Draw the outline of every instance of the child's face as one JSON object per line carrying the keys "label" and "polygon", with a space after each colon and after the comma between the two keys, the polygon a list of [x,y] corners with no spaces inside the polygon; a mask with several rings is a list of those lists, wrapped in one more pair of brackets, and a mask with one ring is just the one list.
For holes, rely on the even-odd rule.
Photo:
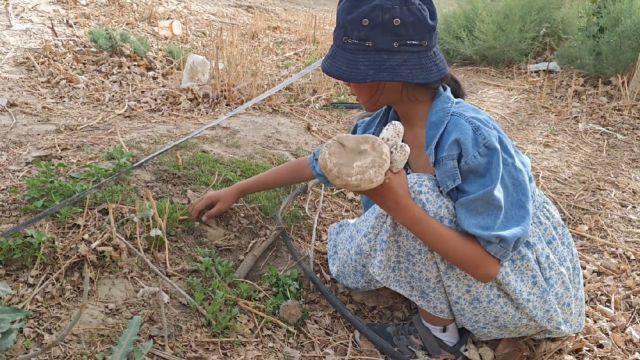
{"label": "child's face", "polygon": [[396,102],[401,93],[402,82],[372,82],[370,83],[347,83],[353,93],[356,97],[358,102],[364,107],[365,111],[372,112],[376,111],[385,106],[390,105]]}

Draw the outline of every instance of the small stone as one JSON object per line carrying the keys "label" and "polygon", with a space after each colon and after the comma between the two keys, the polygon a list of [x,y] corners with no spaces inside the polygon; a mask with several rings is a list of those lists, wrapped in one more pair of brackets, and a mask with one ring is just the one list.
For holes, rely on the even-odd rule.
{"label": "small stone", "polygon": [[298,360],[302,357],[301,352],[295,349],[289,347],[285,347],[283,351],[284,359],[287,360]]}
{"label": "small stone", "polygon": [[279,314],[280,318],[290,325],[295,325],[302,316],[302,305],[298,301],[294,300],[288,300],[283,302],[279,310]]}

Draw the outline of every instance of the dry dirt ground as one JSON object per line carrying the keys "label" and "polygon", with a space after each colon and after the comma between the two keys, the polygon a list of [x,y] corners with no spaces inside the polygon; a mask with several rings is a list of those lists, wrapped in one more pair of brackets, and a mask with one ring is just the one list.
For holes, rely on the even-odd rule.
{"label": "dry dirt ground", "polygon": [[[36,173],[35,161],[44,160],[67,163],[69,173],[100,161],[104,152],[121,144],[140,158],[201,126],[256,95],[321,57],[331,38],[332,2],[293,1],[294,8],[277,1],[242,3],[198,2],[64,1],[29,0],[12,2],[16,20],[33,25],[29,31],[12,31],[5,11],[0,19],[0,97],[8,99],[7,110],[0,109],[0,231],[34,215],[25,211],[25,179]],[[143,317],[137,343],[154,339],[152,359],[280,359],[284,358],[371,359],[382,358],[366,341],[357,342],[353,330],[315,291],[304,284],[304,304],[310,315],[292,330],[265,314],[264,298],[244,302],[231,332],[221,337],[202,323],[197,311],[117,239],[115,232],[136,244],[136,232],[130,220],[136,213],[136,202],[151,203],[146,191],[155,199],[168,199],[182,205],[206,187],[194,185],[193,179],[171,171],[166,164],[186,165],[194,153],[216,154],[225,159],[260,161],[271,165],[303,155],[335,134],[347,131],[357,111],[326,109],[328,103],[349,99],[343,87],[317,72],[251,110],[133,173],[126,181],[132,190],[113,204],[111,212],[106,204],[88,205],[67,224],[48,219],[35,227],[52,235],[39,260],[26,266],[0,265],[0,278],[16,292],[2,301],[29,309],[32,313],[7,358],[28,353],[51,341],[67,325],[82,302],[84,264],[90,272],[89,295],[79,322],[62,342],[40,357],[51,359],[95,359],[108,354],[133,315]],[[638,228],[640,213],[640,106],[626,95],[617,80],[595,82],[569,71],[554,75],[466,67],[454,69],[468,89],[470,101],[491,113],[532,160],[537,183],[557,205],[574,234],[584,272],[588,308],[586,329],[574,337],[544,341],[524,339],[476,344],[486,359],[640,359],[640,290],[640,232]],[[254,246],[269,237],[276,223],[261,214],[256,203],[239,203],[210,230],[199,227],[180,217],[165,249],[145,243],[139,247],[163,273],[187,291],[197,248],[214,248],[237,266]],[[352,293],[331,281],[326,264],[326,228],[330,223],[359,214],[355,194],[327,190],[319,217],[314,269],[353,312],[369,321],[406,319],[416,310],[390,293]],[[152,49],[144,60],[130,54],[112,55],[94,50],[85,34],[93,25],[123,28],[148,37]],[[162,51],[171,41],[224,64],[205,87],[180,90],[180,67]],[[304,254],[310,250],[312,221],[319,208],[320,191],[315,189],[297,204],[299,219],[287,227]],[[267,297],[274,294],[260,280],[270,264],[285,272],[296,265],[279,242],[260,258],[248,278]],[[179,18],[187,29],[183,36],[167,41],[152,30],[158,19]],[[137,295],[142,288],[158,286],[171,297],[165,307]]]}

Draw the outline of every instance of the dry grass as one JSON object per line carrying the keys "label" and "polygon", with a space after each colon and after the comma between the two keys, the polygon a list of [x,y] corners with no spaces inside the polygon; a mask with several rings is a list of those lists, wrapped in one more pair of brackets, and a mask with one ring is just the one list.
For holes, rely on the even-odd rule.
{"label": "dry grass", "polygon": [[[265,8],[259,6],[219,7],[193,3],[162,9],[139,3],[117,1],[83,7],[71,2],[62,3],[72,27],[56,14],[53,19],[58,39],[45,26],[47,43],[41,50],[17,51],[3,64],[15,67],[1,78],[0,93],[10,95],[9,107],[19,120],[0,146],[0,186],[0,227],[6,228],[24,216],[20,208],[24,176],[33,172],[32,160],[39,158],[63,160],[76,168],[98,160],[102,150],[120,142],[141,155],[260,93],[322,55],[330,43],[332,13],[316,10]],[[640,108],[623,94],[624,84],[592,83],[571,72],[549,77],[524,74],[517,70],[498,72],[488,69],[464,68],[458,70],[471,93],[471,101],[493,114],[533,162],[537,182],[556,204],[574,232],[585,273],[589,320],[584,332],[575,338],[544,342],[523,341],[536,359],[631,358],[640,348],[625,332],[638,324],[640,269],[638,264],[640,237],[638,230],[640,182],[638,141]],[[27,301],[34,314],[22,339],[37,344],[57,332],[53,324],[63,324],[71,315],[82,288],[80,260],[89,259],[96,284],[115,278],[136,290],[143,286],[162,286],[144,265],[114,241],[107,207],[87,208],[68,227],[47,221],[38,227],[56,236],[55,246],[46,248],[46,259],[29,269],[13,272],[0,268],[0,276],[7,279],[16,291],[12,304]],[[195,311],[182,305],[172,293],[167,320],[172,326],[168,347],[174,355],[186,358],[279,358],[287,348],[297,349],[304,357],[379,357],[374,349],[357,349],[352,340],[352,331],[315,292],[307,292],[305,299],[312,316],[294,335],[247,310],[237,319],[237,331],[229,338],[215,338],[197,321]],[[191,271],[189,258],[197,247],[213,244],[237,262],[257,240],[268,237],[274,223],[261,217],[256,207],[241,203],[221,220],[230,237],[214,241],[204,232],[182,233],[168,240],[168,252],[162,247],[153,249],[143,242],[140,246],[157,266],[165,266],[169,254],[168,276],[181,285]],[[155,338],[162,344],[155,309],[131,293],[123,300],[105,299],[93,289],[86,313],[106,317],[83,332],[73,333],[49,354],[50,358],[79,358],[108,350],[131,314],[143,314],[142,338]],[[343,86],[318,72],[268,100],[259,110],[283,112],[306,126],[310,137],[320,142],[349,129],[351,114],[323,109],[324,104],[346,95]],[[315,250],[317,271],[355,312],[369,320],[398,320],[407,318],[415,310],[392,296],[357,297],[329,280],[326,258],[326,227],[337,220],[357,216],[357,201],[353,194],[338,190],[325,197]],[[194,90],[179,90],[179,69],[162,53],[168,41],[157,36],[152,28],[160,18],[179,17],[187,30],[184,36],[170,41],[225,64],[206,87]],[[94,25],[134,29],[148,37],[153,48],[144,61],[94,52],[84,33]],[[156,199],[163,197],[186,202],[185,190],[193,186],[159,171],[153,164],[144,175],[131,180],[140,195],[148,188]],[[113,210],[116,229],[137,246],[137,231],[127,219],[138,210],[121,202]],[[290,228],[303,252],[307,250],[313,216],[304,216],[302,222]],[[278,261],[283,269],[296,265],[278,245],[256,264],[259,268]],[[320,192],[313,190],[308,213],[315,215]],[[24,340],[14,351],[26,354],[28,342]],[[187,149],[170,154],[180,162]],[[149,231],[151,224],[143,224],[141,231]],[[259,311],[260,303],[249,304]]]}

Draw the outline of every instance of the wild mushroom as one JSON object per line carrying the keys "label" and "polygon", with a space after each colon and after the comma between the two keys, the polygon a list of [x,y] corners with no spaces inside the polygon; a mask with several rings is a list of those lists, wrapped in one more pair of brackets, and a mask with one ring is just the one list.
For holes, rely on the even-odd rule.
{"label": "wild mushroom", "polygon": [[326,177],[337,187],[357,192],[364,191],[377,187],[384,182],[387,171],[397,172],[402,170],[408,159],[410,149],[407,144],[402,143],[403,134],[404,130],[400,122],[395,121],[390,123],[384,128],[379,137],[371,135],[338,135],[325,144],[320,153],[319,162],[321,168]]}

